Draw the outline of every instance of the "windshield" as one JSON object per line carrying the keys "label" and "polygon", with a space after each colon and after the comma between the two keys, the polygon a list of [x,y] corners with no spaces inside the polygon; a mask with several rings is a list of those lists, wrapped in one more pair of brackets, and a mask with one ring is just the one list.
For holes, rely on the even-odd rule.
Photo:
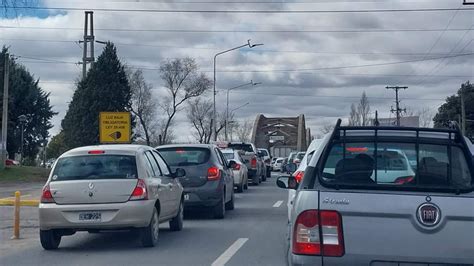
{"label": "windshield", "polygon": [[260,152],[265,156],[269,156],[268,152],[267,151],[263,149],[259,149]]}
{"label": "windshield", "polygon": [[175,148],[162,148],[158,149],[158,150],[168,164],[175,167],[180,166],[185,166],[198,165],[202,164],[207,163],[210,157],[210,150],[206,148],[188,147],[177,147]]}
{"label": "windshield", "polygon": [[60,158],[56,164],[51,180],[52,182],[57,181],[73,180],[106,179],[133,179],[137,178],[137,170],[135,156],[108,155],[89,155],[87,156],[76,156]]}
{"label": "windshield", "polygon": [[232,143],[228,145],[228,148],[236,150],[240,150],[246,152],[254,152],[252,145],[248,144],[232,144]]}
{"label": "windshield", "polygon": [[224,155],[226,159],[230,160],[235,158],[235,156],[233,152],[231,153],[223,152],[223,156]]}
{"label": "windshield", "polygon": [[419,144],[418,159],[410,163],[406,153],[417,153],[416,144],[402,143],[378,143],[376,150],[374,143],[365,142],[353,143],[345,143],[333,144],[328,157],[324,164],[322,176],[324,181],[332,184],[339,183],[359,185],[388,185],[414,187],[457,188],[467,189],[471,187],[471,175],[468,166],[461,149],[455,146],[451,147],[452,164],[449,163],[448,145]]}

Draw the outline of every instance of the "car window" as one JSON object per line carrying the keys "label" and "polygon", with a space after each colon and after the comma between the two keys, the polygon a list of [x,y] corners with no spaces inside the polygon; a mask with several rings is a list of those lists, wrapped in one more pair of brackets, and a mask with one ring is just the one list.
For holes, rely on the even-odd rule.
{"label": "car window", "polygon": [[258,150],[265,156],[269,156],[268,152],[264,149],[263,149]]}
{"label": "car window", "polygon": [[151,151],[147,151],[146,153],[145,151],[145,155],[149,162],[152,167],[154,174],[154,176],[161,176],[162,174],[162,173],[158,165],[158,164],[152,154]]}
{"label": "car window", "polygon": [[222,154],[219,149],[215,149],[216,154],[219,162],[221,165],[225,167],[228,164],[224,163],[227,161]]}
{"label": "car window", "polygon": [[161,156],[160,154],[159,154],[155,151],[154,150],[152,154],[154,155],[154,156],[163,175],[167,176],[170,175],[169,167],[168,166]]}
{"label": "car window", "polygon": [[251,144],[244,144],[230,143],[228,146],[228,148],[236,150],[241,150],[247,152],[254,152],[253,148]]}
{"label": "car window", "polygon": [[459,147],[451,146],[452,165],[449,164],[449,147],[445,145],[419,144],[418,159],[411,163],[407,154],[417,154],[416,143],[378,143],[376,147],[374,143],[366,142],[359,143],[339,143],[333,145],[323,167],[322,176],[323,181],[334,183],[339,183],[361,185],[381,185],[404,186],[437,187],[456,187],[469,188],[471,183],[471,175],[464,155]]}
{"label": "car window", "polygon": [[85,156],[75,156],[60,158],[57,162],[53,172],[51,181],[77,180],[94,179],[133,179],[137,178],[137,171],[136,160],[134,156],[120,155],[89,155]]}
{"label": "car window", "polygon": [[231,153],[223,152],[224,157],[229,160],[234,159],[235,157],[234,153],[233,152]]}
{"label": "car window", "polygon": [[203,164],[208,162],[210,157],[210,151],[208,148],[194,147],[178,147],[174,148],[165,148],[157,149],[167,163],[171,166],[176,167],[183,166],[198,165]]}

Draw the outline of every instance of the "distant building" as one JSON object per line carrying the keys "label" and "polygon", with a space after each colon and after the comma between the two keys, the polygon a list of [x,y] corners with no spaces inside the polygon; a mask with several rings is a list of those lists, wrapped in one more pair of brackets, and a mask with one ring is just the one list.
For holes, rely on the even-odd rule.
{"label": "distant building", "polygon": [[[409,116],[407,117],[401,117],[400,120],[400,126],[407,127],[419,127],[419,116]],[[393,118],[378,118],[379,126],[396,126],[396,119],[395,117]]]}

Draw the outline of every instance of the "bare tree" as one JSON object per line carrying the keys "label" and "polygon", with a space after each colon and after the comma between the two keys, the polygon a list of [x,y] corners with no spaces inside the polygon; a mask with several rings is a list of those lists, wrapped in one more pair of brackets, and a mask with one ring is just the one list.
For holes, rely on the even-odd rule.
{"label": "bare tree", "polygon": [[321,134],[325,135],[326,134],[332,132],[335,126],[335,125],[331,123],[326,123],[328,124],[324,124],[320,129]]}
{"label": "bare tree", "polygon": [[147,83],[144,78],[141,70],[131,71],[127,71],[129,82],[132,92],[132,98],[131,96],[132,104],[132,113],[138,118],[140,126],[139,128],[139,133],[143,133],[145,136],[145,140],[147,145],[151,145],[150,134],[150,126],[151,128],[154,121],[155,113],[155,107],[157,103],[156,99],[152,96],[152,88],[151,84]]}
{"label": "bare tree", "polygon": [[253,125],[252,121],[248,120],[242,123],[238,123],[238,125],[236,125],[236,135],[237,141],[245,142],[249,142],[251,141],[251,137],[253,126]]}
{"label": "bare tree", "polygon": [[162,131],[162,140],[168,140],[169,129],[173,119],[180,109],[181,105],[190,99],[200,96],[211,87],[212,82],[204,73],[198,74],[198,67],[194,59],[190,58],[185,58],[183,59],[179,59],[169,60],[160,67],[160,73],[161,77],[164,82],[164,86],[167,90],[168,96],[162,101],[161,105],[167,116],[167,118]]}
{"label": "bare tree", "polygon": [[365,92],[366,91],[364,91],[358,104],[357,107],[353,104],[351,104],[351,110],[349,120],[349,125],[352,126],[369,126],[371,123],[370,108],[370,104]]}
{"label": "bare tree", "polygon": [[360,125],[360,117],[359,117],[357,109],[354,103],[352,103],[351,106],[351,110],[349,120],[349,126],[356,126]]}
{"label": "bare tree", "polygon": [[[195,129],[194,136],[199,143],[210,143],[212,135],[212,110],[213,106],[211,101],[207,100],[203,100],[199,97],[188,102],[187,116],[193,127]],[[225,112],[220,112],[217,116],[218,120],[218,124],[216,130],[218,136],[225,126]],[[232,119],[233,114],[228,116]]]}

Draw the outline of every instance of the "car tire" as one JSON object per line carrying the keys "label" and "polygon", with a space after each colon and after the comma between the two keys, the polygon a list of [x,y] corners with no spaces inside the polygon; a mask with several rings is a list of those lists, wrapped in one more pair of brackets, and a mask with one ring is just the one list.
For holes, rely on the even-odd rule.
{"label": "car tire", "polygon": [[53,250],[58,248],[61,241],[61,237],[62,237],[57,231],[53,230],[40,230],[40,240],[42,247],[46,250]]}
{"label": "car tire", "polygon": [[265,182],[267,178],[266,179],[266,175],[267,174],[263,173],[261,178],[263,182]]}
{"label": "car tire", "polygon": [[216,219],[223,219],[225,215],[225,195],[226,194],[222,193],[222,197],[218,204],[217,205],[213,207],[213,217]]}
{"label": "car tire", "polygon": [[247,190],[248,190],[248,179],[247,179],[245,184],[244,185],[244,189]]}
{"label": "car tire", "polygon": [[184,211],[183,203],[181,200],[179,208],[178,213],[173,219],[169,221],[170,230],[173,231],[181,231],[183,227]]}
{"label": "car tire", "polygon": [[225,204],[225,209],[228,210],[234,210],[235,206],[234,205],[234,194],[232,191],[231,200]]}
{"label": "car tire", "polygon": [[236,190],[238,193],[242,193],[244,189],[244,184],[242,179],[242,182],[238,185]]}
{"label": "car tire", "polygon": [[270,167],[267,168],[266,177],[269,178],[271,177],[271,171]]}
{"label": "car tire", "polygon": [[141,228],[141,242],[144,247],[152,247],[156,246],[158,242],[159,230],[159,216],[158,212],[154,206],[152,217],[148,226],[143,228]]}

